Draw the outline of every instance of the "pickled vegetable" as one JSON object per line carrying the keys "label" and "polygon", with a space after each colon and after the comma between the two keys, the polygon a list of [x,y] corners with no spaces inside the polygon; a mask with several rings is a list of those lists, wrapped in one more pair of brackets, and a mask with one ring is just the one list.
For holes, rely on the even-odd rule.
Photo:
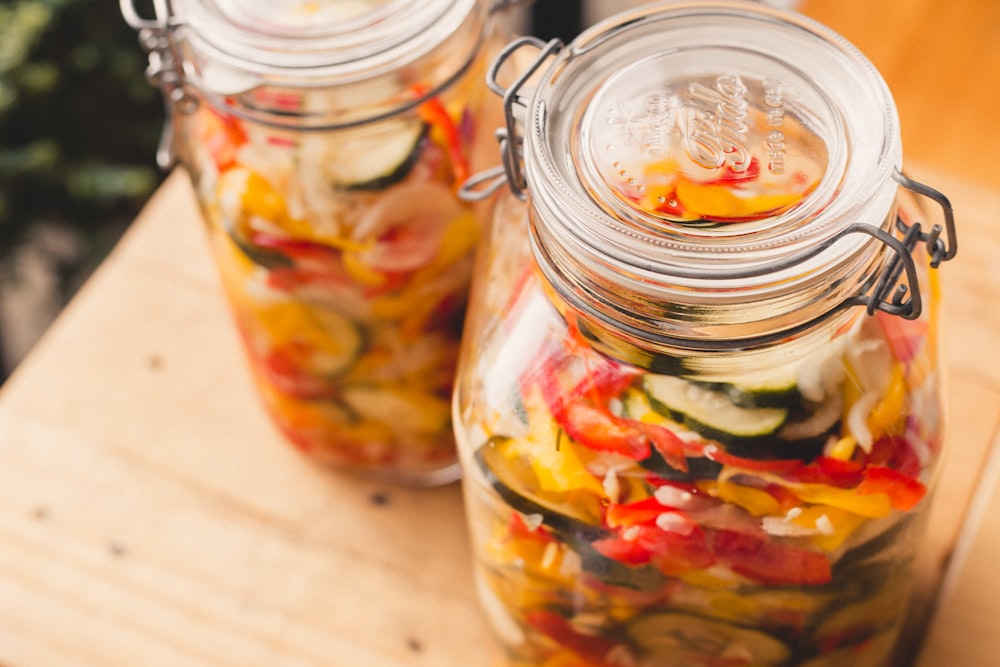
{"label": "pickled vegetable", "polygon": [[[209,226],[213,248],[261,397],[278,427],[296,447],[325,463],[397,481],[436,484],[438,472],[456,469],[450,411],[450,398],[474,250],[481,233],[482,211],[459,201],[455,194],[472,161],[481,159],[473,150],[491,126],[474,74],[482,75],[482,57],[454,86],[442,92],[401,82],[393,94],[411,110],[383,120],[334,130],[298,132],[260,126],[204,103],[186,122],[192,154],[188,156]],[[291,94],[284,102],[292,111],[302,100]]]}
{"label": "pickled vegetable", "polygon": [[[600,352],[593,337],[598,325],[563,307],[534,269],[510,270],[527,255],[526,240],[495,245],[489,268],[505,267],[469,321],[498,323],[484,329],[455,400],[463,418],[457,433],[468,456],[466,489],[479,578],[495,626],[507,628],[502,637],[511,665],[530,667],[561,665],[660,667],[678,665],[884,664],[904,608],[915,541],[905,537],[917,527],[941,445],[934,407],[937,391],[925,321],[907,322],[886,314],[857,313],[788,363],[751,369],[734,362],[731,378],[700,375],[701,362],[683,355],[653,363],[640,355],[629,362]],[[669,375],[649,367],[677,369]]]}
{"label": "pickled vegetable", "polygon": [[623,13],[585,32],[563,51],[544,50],[531,76],[503,92],[514,117],[501,134],[510,195],[499,200],[472,295],[454,405],[479,596],[511,667],[773,667],[889,664],[915,576],[913,571],[942,445],[941,400],[936,371],[934,253],[933,212],[906,192],[939,203],[950,228],[947,199],[902,177],[900,141],[891,96],[872,66],[842,39],[800,18],[741,2],[660,4]]}

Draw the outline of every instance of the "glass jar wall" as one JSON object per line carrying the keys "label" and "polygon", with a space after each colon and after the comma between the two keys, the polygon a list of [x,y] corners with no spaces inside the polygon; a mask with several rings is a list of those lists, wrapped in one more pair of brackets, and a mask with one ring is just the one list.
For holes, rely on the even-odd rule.
{"label": "glass jar wall", "polygon": [[[742,2],[660,4],[610,19],[561,49],[550,44],[529,83],[508,93],[509,132],[524,128],[523,142],[508,135],[508,178],[515,192],[502,196],[475,280],[454,406],[480,600],[511,665],[520,667],[750,665],[882,665],[888,662],[905,609],[942,443],[941,399],[935,347],[937,265],[956,253],[950,207],[943,196],[902,176],[895,110],[885,85],[865,59],[839,37],[803,18]],[[523,39],[504,56],[542,44]]]}
{"label": "glass jar wall", "polygon": [[174,154],[191,176],[207,225],[212,249],[262,402],[290,442],[314,458],[337,467],[404,484],[436,484],[453,480],[458,473],[450,413],[450,398],[474,250],[484,225],[485,208],[460,202],[455,193],[470,172],[495,164],[493,129],[499,121],[499,102],[485,91],[485,66],[509,37],[495,11],[502,3],[462,0],[411,3],[400,0],[232,3],[222,0],[186,0],[172,3],[171,15],[144,22],[123,2],[125,16],[143,32],[153,80],[163,88],[171,115],[161,156],[168,165]]}

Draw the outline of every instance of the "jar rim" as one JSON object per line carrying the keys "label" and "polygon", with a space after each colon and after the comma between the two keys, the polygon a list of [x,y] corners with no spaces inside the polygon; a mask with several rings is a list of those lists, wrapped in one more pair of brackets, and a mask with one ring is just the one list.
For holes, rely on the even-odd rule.
{"label": "jar rim", "polygon": [[416,59],[429,52],[446,40],[477,7],[479,0],[428,0],[417,3],[406,0],[175,0],[173,24],[185,43],[207,61],[224,65],[240,74],[288,80],[306,78],[310,81],[354,81]]}

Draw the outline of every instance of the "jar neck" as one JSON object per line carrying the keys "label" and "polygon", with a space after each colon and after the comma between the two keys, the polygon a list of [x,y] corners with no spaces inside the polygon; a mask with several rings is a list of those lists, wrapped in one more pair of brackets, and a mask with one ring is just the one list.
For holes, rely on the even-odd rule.
{"label": "jar neck", "polygon": [[[897,254],[879,239],[866,236],[858,246],[851,237],[826,241],[839,261],[827,263],[814,261],[823,257],[822,246],[793,256],[783,270],[776,263],[771,271],[759,274],[734,269],[678,274],[651,262],[625,261],[602,244],[573,233],[562,213],[533,192],[528,202],[529,232],[533,256],[550,290],[561,301],[594,323],[633,345],[655,352],[753,349],[803,335],[811,329],[840,321],[870,294]],[[890,236],[897,219],[895,203],[890,202],[877,228]],[[836,253],[838,243],[850,244],[854,252]],[[885,188],[891,195],[896,189],[893,183]]]}
{"label": "jar neck", "polygon": [[564,283],[554,284],[550,265],[537,262],[539,285],[551,305],[567,325],[575,328],[580,336],[596,352],[620,362],[649,372],[685,376],[708,382],[732,382],[734,378],[744,378],[749,381],[756,377],[766,377],[787,369],[791,372],[805,359],[814,355],[858,326],[867,316],[862,308],[839,308],[811,322],[801,324],[795,331],[781,337],[771,336],[739,341],[714,338],[697,339],[663,335],[650,335],[649,329],[615,319],[593,308],[590,302],[578,298],[579,292],[569,292],[564,289]]}

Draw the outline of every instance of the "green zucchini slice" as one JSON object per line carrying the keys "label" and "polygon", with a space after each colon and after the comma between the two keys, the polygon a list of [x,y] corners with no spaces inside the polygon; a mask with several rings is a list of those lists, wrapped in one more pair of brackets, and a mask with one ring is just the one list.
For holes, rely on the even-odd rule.
{"label": "green zucchini slice", "polygon": [[725,394],[673,376],[649,374],[643,378],[643,385],[652,406],[659,412],[685,424],[689,428],[725,445],[760,441],[775,435],[788,418],[789,409],[785,408],[748,408],[735,405]]}
{"label": "green zucchini slice", "polygon": [[637,616],[628,622],[625,629],[628,636],[645,654],[649,663],[662,667],[678,667],[705,664],[707,659],[731,656],[749,656],[753,665],[758,666],[781,665],[791,658],[791,651],[785,643],[765,632],[683,612],[653,612]]}
{"label": "green zucchini slice", "polygon": [[557,494],[532,493],[528,488],[534,475],[529,462],[520,457],[509,457],[505,451],[510,444],[510,437],[494,436],[475,452],[474,457],[486,481],[509,507],[526,516],[540,516],[543,524],[558,539],[579,555],[583,571],[609,585],[642,590],[651,590],[663,585],[667,578],[657,569],[651,565],[629,566],[609,558],[598,552],[592,545],[593,541],[609,536],[608,532],[599,525],[600,517],[591,509],[575,504],[572,497],[553,497]]}
{"label": "green zucchini slice", "polygon": [[599,508],[581,508],[563,494],[536,492],[529,489],[535,482],[535,475],[528,460],[523,457],[510,455],[507,451],[511,444],[511,439],[503,436],[493,436],[475,452],[475,458],[487,482],[511,508],[525,515],[541,515],[545,525],[559,535],[578,534],[595,540],[605,535],[599,524],[600,520]]}
{"label": "green zucchini slice", "polygon": [[380,190],[404,179],[419,158],[421,147],[427,131],[427,126],[419,120],[408,119],[357,129],[345,130],[331,139],[333,143],[326,154],[323,172],[330,183],[336,187],[365,190]]}
{"label": "green zucchini slice", "polygon": [[447,400],[421,391],[410,390],[404,387],[358,384],[344,387],[343,398],[346,404],[363,419],[397,428],[402,432],[407,432],[435,436],[450,429],[450,405]]}
{"label": "green zucchini slice", "polygon": [[365,333],[358,323],[337,310],[320,304],[302,305],[303,311],[299,323],[318,333],[327,344],[315,347],[310,357],[311,370],[321,377],[335,377],[340,376],[354,366],[364,352],[367,343]]}
{"label": "green zucchini slice", "polygon": [[753,408],[775,407],[780,408],[790,408],[798,404],[801,400],[797,383],[793,377],[777,377],[762,382],[722,384],[718,388],[731,402],[740,407]]}

